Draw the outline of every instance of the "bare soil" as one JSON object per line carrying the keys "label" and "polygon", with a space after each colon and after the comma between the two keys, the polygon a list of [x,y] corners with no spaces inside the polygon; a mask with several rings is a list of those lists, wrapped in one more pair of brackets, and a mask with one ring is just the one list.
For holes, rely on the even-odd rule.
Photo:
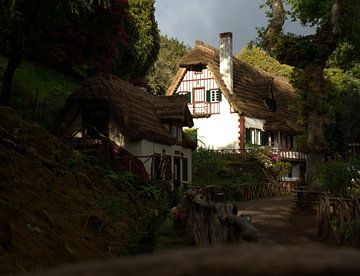
{"label": "bare soil", "polygon": [[316,209],[312,208],[301,210],[297,209],[292,196],[281,197],[262,199],[240,202],[237,203],[238,210],[238,214],[251,217],[251,222],[260,232],[263,241],[267,243],[272,243],[288,245],[294,245],[304,247],[333,247],[337,245],[329,241],[320,241],[317,237]]}

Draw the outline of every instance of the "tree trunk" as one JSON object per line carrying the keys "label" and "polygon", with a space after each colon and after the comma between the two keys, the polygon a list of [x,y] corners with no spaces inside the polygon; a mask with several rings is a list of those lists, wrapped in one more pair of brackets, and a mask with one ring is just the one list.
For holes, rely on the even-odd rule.
{"label": "tree trunk", "polygon": [[326,112],[323,107],[326,105],[327,100],[326,93],[323,88],[323,73],[324,69],[322,65],[307,65],[304,69],[308,81],[307,88],[307,106],[308,110],[304,110],[307,114],[307,147],[308,151],[307,158],[307,164],[306,173],[307,177],[306,181],[308,186],[314,188],[316,185],[316,171],[320,165],[324,162],[327,145],[325,137]]}
{"label": "tree trunk", "polygon": [[11,44],[11,48],[10,55],[8,59],[8,63],[5,71],[3,76],[2,87],[0,94],[0,105],[8,106],[10,104],[11,96],[12,81],[16,70],[20,64],[21,59],[23,54],[23,45],[22,43],[17,41],[18,42],[12,42]]}

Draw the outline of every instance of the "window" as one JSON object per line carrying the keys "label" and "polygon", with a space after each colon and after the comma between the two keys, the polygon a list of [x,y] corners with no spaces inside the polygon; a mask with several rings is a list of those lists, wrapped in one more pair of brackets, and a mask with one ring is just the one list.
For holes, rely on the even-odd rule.
{"label": "window", "polygon": [[192,93],[188,91],[179,91],[175,93],[178,95],[186,95],[187,97],[188,103],[191,103],[192,101]]}
{"label": "window", "polygon": [[182,158],[182,181],[188,181],[188,159],[186,158]]}
{"label": "window", "polygon": [[268,98],[265,100],[267,108],[271,111],[274,112],[276,112],[276,101],[274,99],[270,99]]}
{"label": "window", "polygon": [[182,141],[182,130],[181,128],[177,126],[171,125],[171,135],[179,141]]}
{"label": "window", "polygon": [[163,159],[164,165],[164,176],[165,180],[170,180],[172,179],[171,162],[171,156],[169,155],[165,155]]}
{"label": "window", "polygon": [[203,88],[194,88],[193,91],[193,102],[196,103],[201,102],[205,102],[206,98],[205,97],[205,89]]}
{"label": "window", "polygon": [[246,128],[246,142],[247,144],[258,145],[267,145],[268,143],[268,133],[266,133],[260,130],[261,129],[250,128]]}
{"label": "window", "polygon": [[100,138],[103,136],[108,136],[109,116],[107,109],[103,107],[84,107],[82,111],[82,124],[86,129],[86,137],[89,138]]}
{"label": "window", "polygon": [[156,180],[160,180],[162,176],[161,177],[162,171],[161,160],[161,156],[159,155],[154,155],[152,161],[152,179]]}
{"label": "window", "polygon": [[162,156],[159,154],[155,154],[152,159],[152,179],[157,180],[165,179],[166,180],[171,180],[172,176],[171,165],[171,156],[168,155]]}
{"label": "window", "polygon": [[173,172],[174,178],[175,179],[173,180],[180,181],[180,157],[174,157]]}
{"label": "window", "polygon": [[206,101],[209,102],[220,102],[222,99],[222,95],[220,90],[207,90],[206,93]]}

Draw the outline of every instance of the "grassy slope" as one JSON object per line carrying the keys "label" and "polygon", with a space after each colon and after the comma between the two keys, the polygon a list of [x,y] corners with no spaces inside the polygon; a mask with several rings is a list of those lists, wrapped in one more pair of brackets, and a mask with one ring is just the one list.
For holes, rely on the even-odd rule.
{"label": "grassy slope", "polygon": [[73,152],[66,149],[59,140],[49,134],[39,126],[22,120],[11,110],[6,108],[0,108],[0,205],[1,209],[0,218],[0,272],[9,272],[34,269],[45,266],[94,258],[104,257],[123,252],[128,238],[129,223],[121,223],[114,225],[111,218],[101,209],[97,207],[98,202],[107,198],[119,197],[126,201],[126,197],[116,190],[109,180],[99,171],[91,168],[85,163]]}
{"label": "grassy slope", "polygon": [[[54,70],[44,68],[33,64],[25,60],[23,60],[19,68],[16,70],[13,82],[13,95],[11,107],[12,107],[24,118],[30,120],[35,120],[48,129],[53,130],[55,120],[58,112],[71,92],[78,86],[79,81],[65,75]],[[6,67],[7,60],[2,56],[0,56],[0,75],[2,75]]]}
{"label": "grassy slope", "polygon": [[[0,274],[4,273],[34,270],[63,263],[103,258],[111,256],[149,252],[154,245],[155,232],[167,213],[169,206],[168,183],[144,183],[123,172],[116,173],[96,159],[83,156],[65,147],[61,141],[47,132],[55,128],[57,114],[69,95],[79,85],[79,81],[52,70],[35,65],[24,60],[16,72],[13,83],[12,109],[0,107]],[[7,60],[0,55],[0,76],[4,72]],[[29,121],[36,121],[39,125]]]}

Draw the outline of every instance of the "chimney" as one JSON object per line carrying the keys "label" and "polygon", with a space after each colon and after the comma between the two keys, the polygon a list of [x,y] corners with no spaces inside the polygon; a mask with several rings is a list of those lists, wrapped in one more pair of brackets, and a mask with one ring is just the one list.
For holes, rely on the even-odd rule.
{"label": "chimney", "polygon": [[233,94],[233,56],[232,33],[230,32],[224,32],[226,33],[221,33],[219,34],[220,40],[220,54],[219,58],[220,66],[220,73],[226,85],[230,92],[230,94]]}

